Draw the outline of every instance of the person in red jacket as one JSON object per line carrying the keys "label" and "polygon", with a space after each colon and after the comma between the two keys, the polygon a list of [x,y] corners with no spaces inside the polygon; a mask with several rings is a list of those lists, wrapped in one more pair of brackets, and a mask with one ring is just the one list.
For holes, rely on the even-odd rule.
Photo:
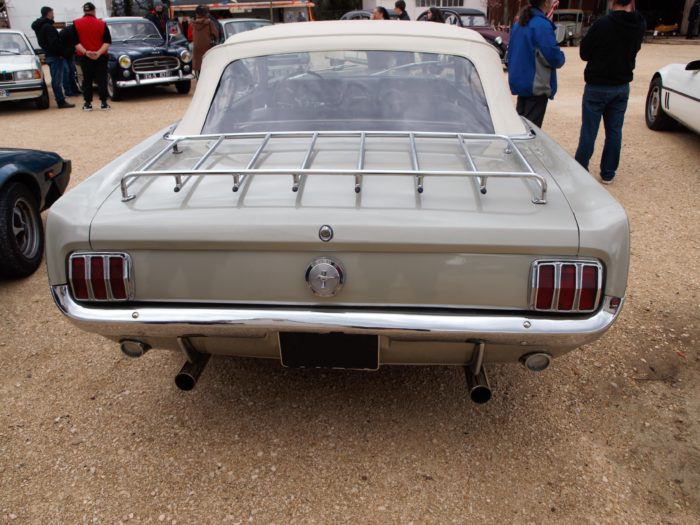
{"label": "person in red jacket", "polygon": [[96,8],[92,2],[88,2],[83,5],[84,16],[73,21],[72,34],[76,52],[83,74],[83,92],[84,100],[83,111],[92,111],[93,84],[96,80],[98,86],[98,91],[101,102],[100,110],[109,110],[107,85],[108,65],[108,59],[107,52],[111,43],[111,37],[108,27],[103,20],[96,18]]}

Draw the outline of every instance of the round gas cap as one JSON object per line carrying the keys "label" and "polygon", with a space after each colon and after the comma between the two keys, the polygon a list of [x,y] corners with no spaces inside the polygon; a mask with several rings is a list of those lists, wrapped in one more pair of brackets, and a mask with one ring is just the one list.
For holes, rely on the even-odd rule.
{"label": "round gas cap", "polygon": [[314,294],[320,297],[330,297],[335,295],[342,289],[345,278],[344,270],[340,262],[334,259],[326,257],[320,257],[313,260],[306,269],[305,278],[307,284]]}

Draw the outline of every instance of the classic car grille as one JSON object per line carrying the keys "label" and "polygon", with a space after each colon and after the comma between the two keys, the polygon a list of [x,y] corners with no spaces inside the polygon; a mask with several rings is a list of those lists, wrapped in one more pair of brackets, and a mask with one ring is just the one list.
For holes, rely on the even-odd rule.
{"label": "classic car grille", "polygon": [[159,57],[153,57],[138,59],[133,62],[133,69],[135,73],[146,73],[167,70],[179,69],[180,63],[179,58],[174,57],[161,56]]}
{"label": "classic car grille", "polygon": [[3,81],[12,81],[13,79],[13,77],[12,73],[8,72],[0,72],[0,82]]}

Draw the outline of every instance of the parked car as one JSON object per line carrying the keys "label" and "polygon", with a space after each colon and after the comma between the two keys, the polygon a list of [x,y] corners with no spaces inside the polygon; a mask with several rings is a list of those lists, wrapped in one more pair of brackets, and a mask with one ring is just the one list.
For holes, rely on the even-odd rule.
{"label": "parked car", "polygon": [[650,129],[658,131],[672,129],[679,122],[695,132],[700,134],[700,59],[686,64],[669,64],[655,73],[651,80],[646,102],[646,124]]}
{"label": "parked car", "polygon": [[[516,115],[498,58],[480,36],[452,26],[374,21],[282,24],[242,33],[210,51],[191,105],[178,124],[151,137],[86,180],[55,205],[48,217],[48,272],[53,296],[61,311],[82,328],[117,341],[126,355],[140,356],[153,347],[183,351],[187,360],[175,383],[185,390],[193,387],[210,354],[279,359],[284,366],[374,369],[384,364],[451,364],[465,367],[472,399],[484,403],[491,395],[483,363],[521,361],[534,372],[547,368],[552,358],[599,338],[615,321],[625,295],[629,256],[629,229],[625,212],[616,200],[547,135]],[[286,75],[268,75],[269,63],[287,64]]]}
{"label": "parked car", "polygon": [[[441,8],[440,9],[446,24],[455,25],[473,30],[477,32],[488,42],[494,46],[504,63],[507,57],[507,50],[509,42],[509,33],[498,30],[491,25],[486,17],[485,13],[476,9],[457,7]],[[427,21],[428,9],[419,15],[417,21]]]}
{"label": "parked car", "polygon": [[270,20],[264,19],[242,18],[234,18],[230,19],[218,20],[223,29],[222,36],[222,41],[236,34],[250,30],[271,25]]}
{"label": "parked car", "polygon": [[[371,20],[372,12],[368,10],[353,10],[342,15],[340,20]],[[398,19],[398,15],[391,9],[389,8],[387,9],[390,19],[394,20]]]}
{"label": "parked car", "polygon": [[0,278],[16,278],[28,276],[37,269],[42,259],[44,248],[44,231],[40,212],[48,208],[63,194],[70,180],[71,161],[62,159],[57,153],[24,149],[0,148]]}
{"label": "parked car", "polygon": [[579,9],[558,9],[554,11],[552,20],[555,25],[557,42],[561,45],[576,46],[585,35],[591,24],[591,15]]}
{"label": "parked car", "polygon": [[48,91],[40,60],[32,48],[27,38],[22,32],[8,29],[0,29],[0,102],[23,100],[32,100],[38,109],[47,109],[50,104]]}
{"label": "parked car", "polygon": [[125,89],[148,85],[174,85],[178,93],[183,94],[189,93],[194,76],[191,67],[192,55],[183,39],[172,40],[170,33],[166,40],[161,36],[156,26],[148,20],[138,17],[115,17],[105,19],[112,37],[112,44],[109,49],[109,66],[108,89],[111,100],[119,100],[123,95]]}

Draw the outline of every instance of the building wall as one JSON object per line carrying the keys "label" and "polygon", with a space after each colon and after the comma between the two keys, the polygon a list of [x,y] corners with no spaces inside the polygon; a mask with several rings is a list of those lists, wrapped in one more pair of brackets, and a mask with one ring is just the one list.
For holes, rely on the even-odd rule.
{"label": "building wall", "polygon": [[[55,18],[56,22],[64,22],[71,21],[82,16],[82,6],[84,2],[79,0],[6,0],[10,27],[24,32],[34,47],[38,47],[37,41],[31,26],[32,22],[41,16],[40,12],[42,7],[46,5],[51,6],[54,10]],[[110,15],[106,0],[92,0],[97,9],[97,16],[102,18]]]}
{"label": "building wall", "polygon": [[[486,13],[487,11],[487,0],[404,0],[406,3],[406,10],[413,21],[424,11],[428,9],[428,6],[439,6],[446,7],[455,6],[478,9]],[[363,0],[363,9],[371,11],[375,6],[382,6],[391,11],[394,7],[395,0]]]}

